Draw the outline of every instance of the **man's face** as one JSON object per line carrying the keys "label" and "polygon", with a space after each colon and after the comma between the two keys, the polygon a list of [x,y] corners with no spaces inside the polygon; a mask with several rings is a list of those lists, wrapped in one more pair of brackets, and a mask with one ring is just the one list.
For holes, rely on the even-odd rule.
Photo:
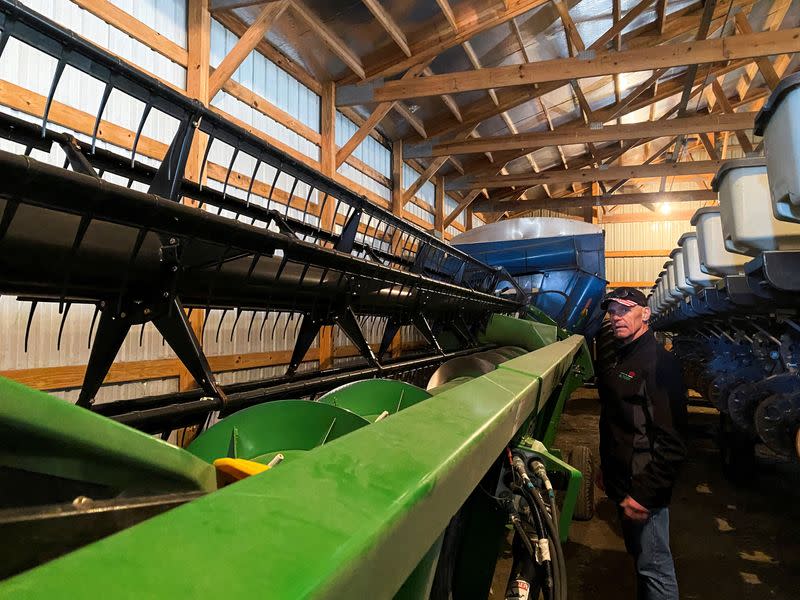
{"label": "man's face", "polygon": [[609,303],[607,311],[613,328],[614,336],[618,339],[624,341],[632,341],[638,337],[647,330],[647,321],[650,316],[650,309],[646,307],[642,307],[638,305],[631,307],[613,301]]}

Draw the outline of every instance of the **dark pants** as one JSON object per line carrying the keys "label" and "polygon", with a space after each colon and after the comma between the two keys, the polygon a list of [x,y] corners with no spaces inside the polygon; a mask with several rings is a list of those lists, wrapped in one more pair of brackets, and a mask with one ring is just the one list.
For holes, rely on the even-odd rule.
{"label": "dark pants", "polygon": [[625,518],[621,510],[619,512],[626,549],[634,559],[637,578],[637,600],[679,600],[677,580],[669,544],[669,513],[668,508],[652,510],[647,521],[640,523]]}

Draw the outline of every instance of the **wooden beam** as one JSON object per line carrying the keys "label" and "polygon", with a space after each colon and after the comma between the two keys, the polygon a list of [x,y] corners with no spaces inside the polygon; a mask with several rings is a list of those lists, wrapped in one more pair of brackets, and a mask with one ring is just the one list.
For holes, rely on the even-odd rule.
{"label": "wooden beam", "polygon": [[445,229],[451,225],[462,211],[469,208],[473,202],[481,192],[481,189],[477,189],[471,191],[461,200],[456,208],[444,219],[443,228]]}
{"label": "wooden beam", "polygon": [[[449,94],[439,94],[442,101],[458,122],[464,121],[459,108],[454,98]],[[435,73],[429,67],[425,67],[423,74],[426,78],[428,77],[435,76]]]}
{"label": "wooden beam", "polygon": [[[500,104],[496,107],[481,101],[462,108],[463,124],[453,119],[439,119],[434,123],[429,124],[425,127],[429,137],[435,137],[463,130],[469,127],[475,127],[481,122],[559,88],[570,82],[563,81],[542,85],[537,89],[531,87],[508,90],[498,90],[497,94]],[[644,47],[654,46],[668,41],[677,35],[682,34],[697,28],[702,10],[693,10],[687,17],[679,17],[680,11],[670,18],[670,24],[673,18],[683,20],[677,33],[670,31],[670,35],[658,36],[646,36],[647,42],[640,45]],[[629,107],[625,112],[632,112],[659,100],[669,97],[682,89],[682,85],[674,92],[676,77],[661,84],[652,99],[648,98],[641,99]],[[723,19],[727,13],[723,10],[731,6],[735,7],[751,5],[754,0],[719,0],[714,16],[720,15]],[[723,66],[713,67],[709,76],[719,76],[745,65],[748,61],[734,61]],[[626,34],[626,38],[631,45],[639,39]],[[516,23],[512,18],[511,23],[516,35],[518,29]],[[695,85],[702,83],[702,77]],[[593,43],[589,49],[595,49]],[[524,40],[520,42],[524,48]]]}
{"label": "wooden beam", "polygon": [[186,50],[107,0],[71,0],[78,6],[134,39],[149,47],[170,60],[183,66],[187,64],[188,54]]}
{"label": "wooden beam", "polygon": [[444,220],[444,201],[445,195],[444,191],[445,187],[445,178],[441,176],[437,176],[435,180],[434,214],[434,232],[438,232],[442,236],[443,236],[445,228],[443,224]]}
{"label": "wooden beam", "polygon": [[[336,120],[335,91],[335,85],[333,81],[324,82],[320,102],[321,110],[320,131],[321,135],[320,154],[320,165],[322,174],[333,178],[337,167],[336,160],[335,125]],[[332,368],[334,364],[334,345],[333,326],[324,326],[320,328],[318,337],[319,359],[320,369]],[[324,204],[322,215],[320,213],[320,226],[327,231],[334,231],[336,203],[330,201]]]}
{"label": "wooden beam", "polygon": [[[455,32],[444,15],[433,19],[419,27],[413,36],[409,36],[409,44],[412,54],[409,58],[393,47],[381,48],[371,55],[365,58],[367,80],[395,75],[403,72],[415,64],[432,60],[441,53],[532,9],[544,4],[550,0],[509,0],[506,6],[493,0],[472,0],[470,10],[465,12],[464,17],[456,22]],[[352,76],[343,78],[338,84],[354,83],[356,79]]]}
{"label": "wooden beam", "polygon": [[[723,90],[718,81],[715,78],[712,82],[712,90],[717,100],[725,113],[731,114],[735,113]],[[753,146],[749,139],[743,130],[735,129],[735,134],[743,151],[748,154],[753,152]]]}
{"label": "wooden beam", "polygon": [[677,221],[689,221],[697,210],[695,209],[679,211],[673,211],[667,214],[650,212],[619,214],[612,214],[600,215],[598,218],[598,224],[635,223],[643,222],[645,223],[654,222]]}
{"label": "wooden beam", "polygon": [[403,140],[398,140],[392,143],[391,167],[392,193],[391,200],[392,212],[397,215],[401,215],[404,204],[403,181]]}
{"label": "wooden beam", "polygon": [[448,0],[436,0],[437,3],[445,17],[452,30],[456,33],[458,32],[458,24],[457,20]]}
{"label": "wooden beam", "polygon": [[[623,46],[630,49],[651,47],[671,42],[676,39],[689,34],[695,34],[699,29],[705,3],[699,0],[694,3],[671,13],[667,18],[663,31],[659,32],[659,23],[655,20],[623,34]],[[715,30],[728,20],[729,16],[738,10],[746,8],[754,4],[757,0],[717,0],[712,17],[711,28]]]}
{"label": "wooden beam", "polygon": [[[256,50],[266,57],[277,66],[288,73],[320,96],[322,92],[322,86],[320,81],[309,73],[307,70],[282,53],[264,39],[256,45]],[[241,37],[247,29],[247,25],[243,22],[232,12],[225,12],[214,14],[215,19],[219,21],[222,25],[238,36]]]}
{"label": "wooden beam", "polygon": [[[791,4],[791,0],[773,0],[770,13],[766,18],[764,29],[769,30],[779,29]],[[739,78],[736,84],[736,90],[740,99],[745,98],[755,79],[755,75],[759,70],[757,63],[753,63],[746,66],[744,72]],[[791,59],[791,55],[783,55],[777,58],[774,65],[776,74],[780,77],[788,64],[787,58]],[[780,61],[784,66],[779,69],[779,59],[785,59]]]}
{"label": "wooden beam", "polygon": [[[666,73],[668,69],[658,69],[653,71],[652,75],[633,90],[622,99],[618,100],[611,108],[594,112],[594,117],[596,121],[606,123],[619,118],[632,103],[649,89],[657,84],[658,80]],[[619,80],[615,76],[615,83]]]}
{"label": "wooden beam", "polygon": [[434,159],[430,164],[411,186],[403,193],[403,205],[416,195],[416,194],[438,171],[449,158],[445,156]]}
{"label": "wooden beam", "polygon": [[755,58],[800,51],[800,28],[779,31],[754,33],[639,50],[603,53],[593,58],[563,58],[522,65],[512,65],[426,77],[425,80],[389,81],[374,89],[373,99],[379,102],[455,93],[476,90],[561,81],[565,78],[576,79],[630,72],[750,58]]}
{"label": "wooden beam", "polygon": [[679,191],[643,193],[626,193],[610,195],[594,195],[574,196],[542,201],[501,201],[491,200],[481,201],[473,204],[473,209],[478,212],[493,213],[524,209],[532,210],[545,209],[555,210],[596,206],[607,206],[681,202],[713,201],[717,199],[717,194],[711,190],[683,190]]}
{"label": "wooden beam", "polygon": [[719,160],[719,156],[715,147],[714,144],[706,133],[700,133],[698,136],[710,159],[715,161]]}
{"label": "wooden beam", "polygon": [[652,288],[654,281],[613,281],[607,283],[605,287],[611,289],[621,287],[648,288]]}
{"label": "wooden beam", "polygon": [[574,48],[581,52],[585,50],[585,45],[569,12],[569,10],[566,4],[563,0],[550,0],[556,9],[562,22],[568,42],[572,44]]}
{"label": "wooden beam", "polygon": [[[187,95],[207,106],[211,99],[209,75],[210,63],[210,37],[211,21],[208,6],[208,0],[189,0],[187,4]],[[185,174],[186,179],[203,185],[208,178],[207,173],[201,181],[202,164],[208,142],[208,136],[198,132],[194,136],[186,163]],[[204,323],[206,311],[200,308],[191,312],[188,318],[192,331],[202,347]],[[178,375],[180,392],[198,387],[188,369],[179,363]],[[184,198],[182,203],[197,207],[197,202],[189,198]]]}
{"label": "wooden beam", "polygon": [[[761,73],[770,89],[774,89],[778,85],[780,78],[771,63],[766,56],[759,56],[755,61]],[[735,14],[735,21],[737,29],[744,35],[749,35],[753,33],[752,29],[746,15],[742,12]],[[784,52],[774,52],[773,54],[781,54]]]}
{"label": "wooden beam", "polygon": [[301,18],[322,40],[330,49],[339,58],[361,79],[365,78],[365,71],[360,58],[351,50],[341,38],[326,25],[300,0],[291,0],[291,6],[295,14]]}
{"label": "wooden beam", "polygon": [[605,258],[630,258],[653,257],[668,257],[672,250],[673,249],[648,249],[644,250],[627,250],[617,251],[605,250]]}
{"label": "wooden beam", "polygon": [[[336,154],[336,167],[338,168],[356,149],[360,144],[377,126],[391,109],[395,106],[395,102],[379,103],[367,119]],[[424,63],[410,68],[403,76],[403,80],[417,76],[427,67]]]}
{"label": "wooden beam", "polygon": [[362,0],[369,10],[378,21],[384,29],[401,49],[407,57],[411,57],[411,51],[409,47],[408,42],[404,33],[394,19],[378,0]]}
{"label": "wooden beam", "polygon": [[617,21],[590,46],[593,48],[598,48],[603,47],[611,40],[619,36],[628,25],[647,10],[654,0],[641,0],[637,5],[632,8],[622,17]]}
{"label": "wooden beam", "polygon": [[484,177],[476,179],[469,176],[451,180],[447,185],[448,190],[473,189],[480,187],[493,188],[503,188],[521,186],[530,186],[546,184],[568,184],[574,182],[609,181],[613,180],[682,175],[715,174],[721,165],[721,161],[694,161],[689,162],[623,166],[616,167],[583,169],[572,169],[551,172],[545,171],[535,175],[519,175]]}
{"label": "wooden beam", "polygon": [[656,8],[656,20],[655,22],[657,26],[659,34],[663,35],[666,24],[667,16],[667,0],[658,0]]}
{"label": "wooden beam", "polygon": [[248,28],[214,71],[210,78],[209,85],[209,95],[212,99],[222,88],[225,83],[229,80],[241,64],[263,39],[266,33],[288,6],[288,0],[279,0],[281,1],[268,3],[259,13],[253,22]]}
{"label": "wooden beam", "polygon": [[549,132],[537,132],[479,138],[460,141],[406,145],[406,157],[420,158],[426,156],[442,156],[513,150],[528,152],[544,147],[621,140],[633,140],[645,137],[650,138],[696,133],[704,133],[751,129],[757,112],[724,114],[716,113],[700,116],[694,116],[664,120],[606,126],[598,129],[593,127],[575,128],[564,130],[559,129]]}
{"label": "wooden beam", "polygon": [[403,117],[422,139],[426,139],[428,136],[423,121],[413,113],[411,111],[408,106],[401,102],[396,102],[393,107],[395,111]]}
{"label": "wooden beam", "polygon": [[273,1],[275,0],[210,0],[209,10],[213,13],[220,11],[232,10],[238,8],[244,8],[252,6],[262,5]]}
{"label": "wooden beam", "polygon": [[[82,385],[87,365],[69,365],[66,366],[43,367],[0,371],[0,377],[8,378],[33,388],[45,391],[71,389],[77,388]],[[137,361],[116,362],[111,366],[103,384],[116,384],[157,379],[178,378],[181,366],[179,359],[169,358]],[[208,356],[211,369],[216,373],[288,365],[292,354],[291,350]],[[355,347],[349,345],[336,348],[334,353],[335,357],[348,357],[360,355]],[[319,349],[311,348],[305,356],[305,362],[319,360]],[[420,346],[420,342],[409,342],[402,345],[402,350],[416,349]]]}

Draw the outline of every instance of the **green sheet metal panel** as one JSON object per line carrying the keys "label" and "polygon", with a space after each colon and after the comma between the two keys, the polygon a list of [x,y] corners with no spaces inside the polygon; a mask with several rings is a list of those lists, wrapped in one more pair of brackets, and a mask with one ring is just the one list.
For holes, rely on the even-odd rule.
{"label": "green sheet metal panel", "polygon": [[520,319],[504,315],[494,314],[490,319],[485,332],[478,336],[481,343],[494,343],[502,346],[506,345],[523,347],[530,351],[536,350],[551,344],[557,340],[558,332],[558,326]]}
{"label": "green sheet metal panel", "polygon": [[370,424],[366,419],[347,410],[328,404],[315,403],[304,400],[283,400],[256,405],[237,412],[219,422],[196,438],[187,448],[189,452],[211,464],[217,458],[225,457],[240,458],[268,463],[279,451],[292,460],[303,454],[295,451],[307,451]]}
{"label": "green sheet metal panel", "polygon": [[106,594],[132,598],[177,596],[291,598],[391,598],[440,535],[449,520],[533,410],[537,398],[550,396],[557,372],[565,372],[583,346],[583,337],[573,336],[535,353],[540,355],[512,368],[501,368],[402,411],[383,421],[360,429],[312,451],[297,460],[245,480],[5,582],[0,587],[0,597],[91,597]]}
{"label": "green sheet metal panel", "polygon": [[132,494],[195,490],[216,490],[216,475],[213,467],[182,449],[52,396],[0,377],[0,465],[80,481],[104,485]]}

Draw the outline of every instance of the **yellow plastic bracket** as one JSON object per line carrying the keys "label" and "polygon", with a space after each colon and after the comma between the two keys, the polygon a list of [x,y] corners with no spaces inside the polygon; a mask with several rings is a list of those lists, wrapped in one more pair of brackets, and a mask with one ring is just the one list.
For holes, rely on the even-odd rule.
{"label": "yellow plastic bracket", "polygon": [[219,487],[230,484],[250,476],[259,474],[272,468],[268,465],[244,459],[232,458],[225,457],[214,460],[213,464],[217,471],[217,478]]}

